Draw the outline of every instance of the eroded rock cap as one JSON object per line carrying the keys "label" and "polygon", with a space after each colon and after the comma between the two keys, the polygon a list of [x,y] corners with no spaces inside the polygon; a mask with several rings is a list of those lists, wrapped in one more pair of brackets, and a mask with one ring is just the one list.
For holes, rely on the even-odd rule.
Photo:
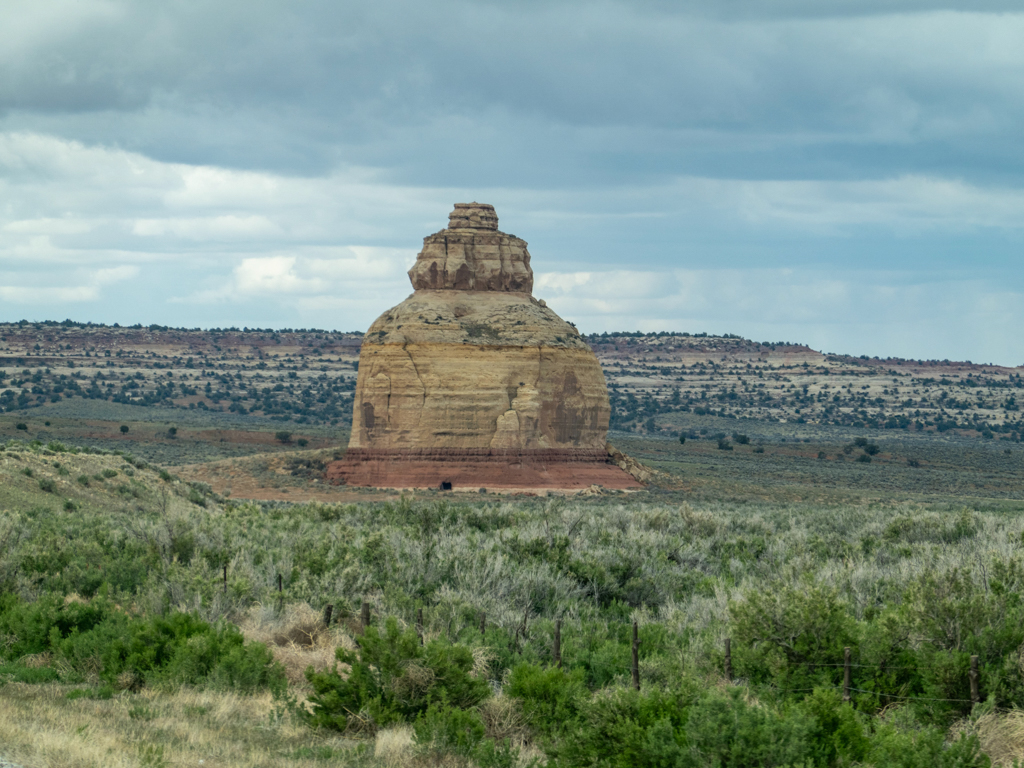
{"label": "eroded rock cap", "polygon": [[521,239],[498,230],[498,218],[492,205],[475,203],[456,203],[447,228],[425,238],[423,248],[409,274],[414,290],[502,291],[531,294],[533,284],[533,277],[527,243]]}

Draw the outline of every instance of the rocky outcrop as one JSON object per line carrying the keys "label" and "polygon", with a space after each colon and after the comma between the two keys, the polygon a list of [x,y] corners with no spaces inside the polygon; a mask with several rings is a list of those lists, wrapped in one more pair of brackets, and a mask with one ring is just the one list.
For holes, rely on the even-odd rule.
{"label": "rocky outcrop", "polygon": [[455,205],[455,209],[449,216],[449,227],[425,238],[423,249],[408,274],[415,290],[497,291],[530,293],[534,284],[526,242],[514,236],[498,231],[494,208],[490,205],[472,203]]}
{"label": "rocky outcrop", "polygon": [[582,341],[576,329],[531,295],[533,277],[525,241],[497,231],[497,218],[491,205],[457,204],[448,229],[427,237],[410,275],[416,293],[378,318],[365,335],[361,349],[351,437],[346,457],[327,472],[330,479],[351,484],[396,487],[437,486],[444,482],[463,487],[519,488],[638,487],[638,483],[614,464],[605,447],[610,408],[603,372],[592,350]]}

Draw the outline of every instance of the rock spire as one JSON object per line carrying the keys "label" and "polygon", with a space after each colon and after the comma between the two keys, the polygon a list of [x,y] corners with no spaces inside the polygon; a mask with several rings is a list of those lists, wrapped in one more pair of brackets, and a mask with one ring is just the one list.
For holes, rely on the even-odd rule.
{"label": "rock spire", "polygon": [[585,488],[595,483],[613,488],[637,487],[635,481],[611,462],[606,444],[610,407],[604,376],[595,355],[573,327],[532,295],[533,278],[526,241],[498,231],[498,218],[490,204],[456,204],[447,228],[424,238],[424,246],[409,274],[415,293],[376,320],[365,335],[361,348],[350,444],[344,459],[331,466],[327,476],[337,482],[398,488],[450,485],[455,488]]}

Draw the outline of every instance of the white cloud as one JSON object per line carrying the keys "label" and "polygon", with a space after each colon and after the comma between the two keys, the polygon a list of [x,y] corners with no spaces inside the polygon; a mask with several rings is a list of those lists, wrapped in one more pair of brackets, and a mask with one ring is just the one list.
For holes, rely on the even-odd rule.
{"label": "white cloud", "polygon": [[245,301],[256,297],[272,301],[275,297],[292,301],[301,297],[307,306],[321,306],[321,300],[336,303],[350,301],[354,296],[380,293],[382,288],[393,289],[404,283],[408,285],[406,271],[415,259],[415,253],[406,250],[355,246],[347,248],[299,248],[297,253],[244,257],[233,269],[230,277],[222,286],[175,298],[180,302]]}
{"label": "white cloud", "polygon": [[95,302],[103,297],[103,288],[134,278],[139,274],[139,267],[128,265],[88,270],[75,270],[72,274],[55,273],[13,273],[0,271],[0,298],[24,312],[25,306],[37,306],[41,304]]}
{"label": "white cloud", "polygon": [[191,218],[139,219],[135,221],[132,230],[133,234],[145,237],[164,237],[169,235],[186,240],[217,241],[224,240],[251,239],[259,237],[279,237],[282,233],[281,227],[264,216],[256,215],[222,215],[203,218]]}

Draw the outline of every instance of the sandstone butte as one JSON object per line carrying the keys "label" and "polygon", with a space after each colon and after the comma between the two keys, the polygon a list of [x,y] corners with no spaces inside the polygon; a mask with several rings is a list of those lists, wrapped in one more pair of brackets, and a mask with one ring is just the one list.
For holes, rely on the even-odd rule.
{"label": "sandstone butte", "polygon": [[416,292],[373,322],[361,344],[351,437],[345,456],[328,467],[328,480],[349,485],[395,488],[582,490],[596,485],[611,489],[638,488],[638,466],[606,443],[610,406],[604,375],[595,355],[576,330],[532,294],[533,276],[526,241],[498,230],[498,220],[492,205],[456,204],[447,228],[427,237],[409,276]]}

